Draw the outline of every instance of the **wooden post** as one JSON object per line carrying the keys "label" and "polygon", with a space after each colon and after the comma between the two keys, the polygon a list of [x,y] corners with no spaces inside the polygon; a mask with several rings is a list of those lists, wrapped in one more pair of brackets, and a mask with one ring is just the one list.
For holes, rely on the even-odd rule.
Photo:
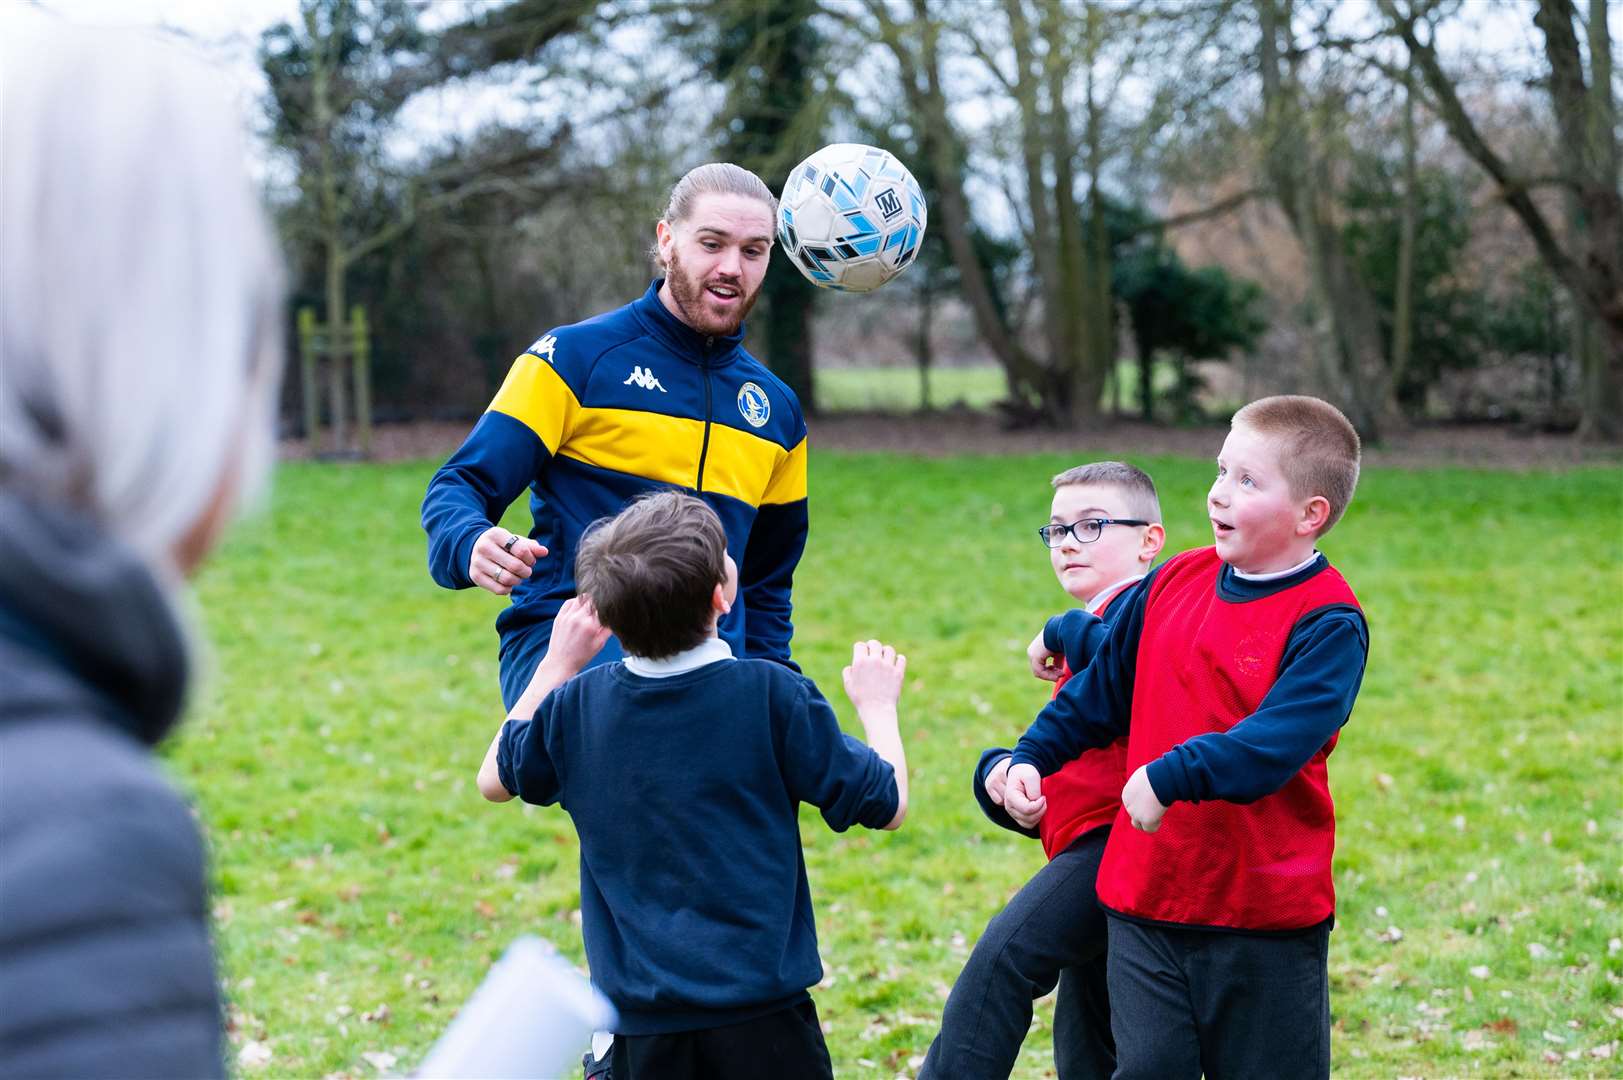
{"label": "wooden post", "polygon": [[347,352],[347,343],[341,313],[330,313],[328,322],[323,325],[321,352],[325,355],[328,367],[327,371],[330,390],[330,423],[332,438],[329,454],[342,457],[349,448],[349,435],[348,430],[349,410],[344,359]]}
{"label": "wooden post", "polygon": [[301,369],[304,422],[304,435],[312,458],[318,451],[320,415],[317,371],[315,311],[309,307],[300,307],[297,317],[297,328]]}
{"label": "wooden post", "polygon": [[370,458],[372,429],[371,416],[368,326],[364,306],[357,304],[351,308],[350,327],[352,337],[351,350],[353,366],[357,432],[361,458]]}

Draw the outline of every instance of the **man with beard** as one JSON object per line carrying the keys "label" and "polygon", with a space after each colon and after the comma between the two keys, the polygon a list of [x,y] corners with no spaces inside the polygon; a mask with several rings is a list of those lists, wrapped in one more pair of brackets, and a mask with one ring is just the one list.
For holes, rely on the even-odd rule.
{"label": "man with beard", "polygon": [[[513,600],[498,618],[502,701],[511,710],[548,649],[554,616],[575,591],[574,558],[584,530],[649,490],[675,488],[695,494],[715,510],[725,526],[728,553],[740,568],[737,602],[719,624],[719,635],[737,656],[768,658],[790,666],[790,585],[806,539],[806,428],[796,396],[742,347],[743,320],[758,296],[773,244],[776,200],[759,177],[733,164],[712,163],[693,169],[676,184],[656,233],[655,255],[666,272],[642,297],[616,310],[546,332],[515,361],[501,389],[466,441],[434,475],[421,508],[432,577],[446,588],[480,587]],[[527,486],[534,524],[524,536],[494,523]],[[616,661],[622,652],[612,636],[593,663]]]}

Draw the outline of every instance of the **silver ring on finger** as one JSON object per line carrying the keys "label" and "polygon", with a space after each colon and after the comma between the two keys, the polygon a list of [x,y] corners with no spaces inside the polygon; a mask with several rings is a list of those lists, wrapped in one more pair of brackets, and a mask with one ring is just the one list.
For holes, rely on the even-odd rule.
{"label": "silver ring on finger", "polygon": [[497,566],[492,575],[493,579],[498,586],[503,585],[502,577],[503,571],[503,567]]}

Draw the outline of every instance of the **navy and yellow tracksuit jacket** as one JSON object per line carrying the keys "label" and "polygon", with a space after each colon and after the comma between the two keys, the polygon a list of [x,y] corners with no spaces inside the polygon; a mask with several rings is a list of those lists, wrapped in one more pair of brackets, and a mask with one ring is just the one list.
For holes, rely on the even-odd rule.
{"label": "navy and yellow tracksuit jacket", "polygon": [[[545,334],[516,359],[501,389],[470,435],[431,480],[421,509],[433,579],[446,588],[469,588],[468,565],[473,545],[527,486],[531,490],[532,538],[549,548],[495,624],[502,640],[504,694],[508,683],[508,661],[517,650],[539,661],[557,611],[575,593],[574,560],[581,534],[594,520],[615,514],[637,495],[658,488],[678,488],[700,496],[718,513],[740,575],[738,600],[718,629],[737,655],[790,662],[792,575],[805,546],[807,527],[807,451],[805,422],[796,396],[741,346],[742,335],[704,336],[669,313],[658,299],[658,279],[641,298],[622,308]],[[596,662],[615,660],[622,654],[612,639]]]}

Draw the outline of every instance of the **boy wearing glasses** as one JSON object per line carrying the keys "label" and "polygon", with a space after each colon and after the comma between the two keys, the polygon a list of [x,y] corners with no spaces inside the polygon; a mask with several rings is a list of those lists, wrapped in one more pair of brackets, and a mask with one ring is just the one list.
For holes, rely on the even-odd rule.
{"label": "boy wearing glasses", "polygon": [[[566,602],[555,623],[548,652],[487,753],[477,784],[487,800],[564,806],[580,835],[582,928],[592,979],[619,1013],[609,1070],[614,1080],[757,1077],[766,1062],[777,1080],[829,1080],[831,1064],[808,988],[823,978],[796,812],[802,802],[817,806],[831,828],[896,829],[906,815],[907,774],[896,714],[906,659],[877,641],[858,642],[843,681],[870,745],[842,733],[832,709],[811,681],[773,661],[735,658],[717,625],[735,601],[738,576],[720,519],[703,501],[678,491],[646,495],[583,536],[575,568],[581,595]],[[584,669],[612,630],[626,651],[624,661]]]}
{"label": "boy wearing glasses", "polygon": [[[1095,879],[1125,780],[1126,739],[1081,754],[1043,782],[1049,810],[1033,829],[1017,824],[1002,806],[1011,751],[998,747],[983,752],[974,777],[974,793],[993,822],[1041,840],[1049,861],[991,922],[976,944],[945,1005],[941,1032],[928,1053],[920,1078],[1008,1078],[1031,1022],[1033,1001],[1059,985],[1054,1022],[1054,1056],[1060,1080],[1110,1077],[1115,1062],[1105,971],[1106,924],[1095,895]],[[1106,460],[1076,467],[1054,476],[1050,522],[1039,530],[1061,587],[1084,606],[1052,619],[1027,650],[1034,676],[1055,683],[1055,694],[1086,665],[1129,594],[1150,569],[1166,540],[1156,490],[1150,476],[1130,464]]]}
{"label": "boy wearing glasses", "polygon": [[1339,410],[1317,398],[1284,395],[1255,401],[1235,414],[1207,500],[1215,545],[1181,554],[1157,568],[1129,598],[1085,670],[1045,707],[1016,746],[1004,800],[1013,819],[1030,826],[1052,811],[1045,797],[1054,774],[1080,752],[1128,737],[1126,766],[1130,772],[1098,875],[1098,900],[1108,914],[1110,996],[1120,1078],[1328,1077],[1331,1059],[1327,951],[1335,904],[1332,864],[1336,828],[1326,766],[1358,693],[1368,653],[1368,627],[1350,586],[1315,547],[1352,500],[1361,461],[1358,435]]}

